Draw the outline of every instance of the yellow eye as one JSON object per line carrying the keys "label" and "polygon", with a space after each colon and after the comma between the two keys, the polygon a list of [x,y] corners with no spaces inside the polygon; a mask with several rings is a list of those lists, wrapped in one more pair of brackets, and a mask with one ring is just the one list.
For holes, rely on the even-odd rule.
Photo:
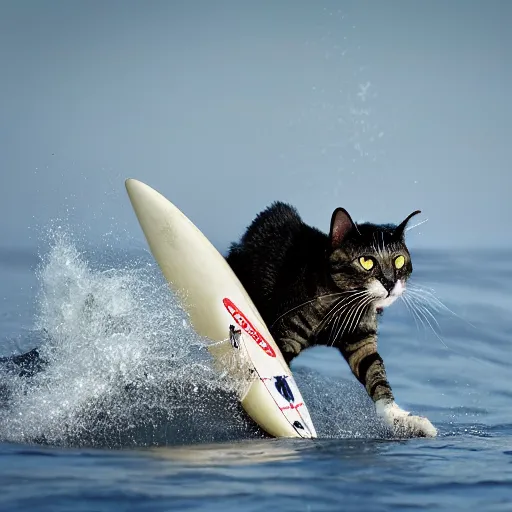
{"label": "yellow eye", "polygon": [[364,269],[368,271],[372,269],[374,265],[374,262],[372,258],[366,258],[363,256],[362,255],[359,259],[359,262]]}
{"label": "yellow eye", "polygon": [[396,269],[400,269],[404,266],[405,262],[405,259],[403,255],[399,255],[399,256],[395,258],[395,265]]}

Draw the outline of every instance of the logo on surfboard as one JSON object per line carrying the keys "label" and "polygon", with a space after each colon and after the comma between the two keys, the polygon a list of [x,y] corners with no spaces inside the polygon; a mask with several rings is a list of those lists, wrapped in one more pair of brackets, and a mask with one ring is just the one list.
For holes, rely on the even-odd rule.
{"label": "logo on surfboard", "polygon": [[236,322],[260,347],[265,353],[271,357],[276,357],[275,352],[271,346],[232,301],[228,298],[224,298],[223,303],[227,310]]}

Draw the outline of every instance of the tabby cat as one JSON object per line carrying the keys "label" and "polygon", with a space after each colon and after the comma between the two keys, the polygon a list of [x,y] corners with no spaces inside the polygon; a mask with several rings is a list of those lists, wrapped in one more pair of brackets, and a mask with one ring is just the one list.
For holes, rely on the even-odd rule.
{"label": "tabby cat", "polygon": [[403,293],[412,269],[411,257],[404,241],[404,234],[408,221],[420,211],[413,212],[400,225],[355,224],[346,210],[342,208],[336,209],[332,216],[329,236],[305,224],[294,207],[281,202],[276,202],[257,216],[239,242],[232,244],[226,260],[246,289],[269,328],[285,359],[289,364],[302,350],[315,345],[336,346],[348,363],[353,373],[375,403],[377,413],[398,435],[434,437],[437,431],[427,418],[412,415],[398,407],[387,379],[383,361],[377,350],[377,320],[380,313]]}

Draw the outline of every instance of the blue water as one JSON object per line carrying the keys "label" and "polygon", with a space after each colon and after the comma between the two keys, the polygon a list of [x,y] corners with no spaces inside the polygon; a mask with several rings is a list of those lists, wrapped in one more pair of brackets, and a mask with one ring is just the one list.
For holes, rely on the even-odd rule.
{"label": "blue water", "polygon": [[511,345],[512,276],[510,252],[413,251],[414,284],[432,289],[449,310],[430,300],[431,315],[417,320],[401,301],[386,311],[381,322],[380,347],[398,403],[406,409],[428,416],[440,431],[436,439],[393,440],[374,415],[372,405],[335,350],[315,349],[299,357],[293,367],[320,437],[315,441],[269,439],[243,415],[229,384],[213,371],[201,340],[191,330],[184,315],[163,282],[149,255],[141,251],[114,251],[111,246],[89,249],[71,236],[56,236],[39,256],[29,250],[0,250],[0,356],[41,346],[50,363],[44,372],[28,379],[0,372],[0,385],[9,396],[0,403],[0,510],[76,511],[169,510],[247,511],[400,510],[512,510],[512,436]]}

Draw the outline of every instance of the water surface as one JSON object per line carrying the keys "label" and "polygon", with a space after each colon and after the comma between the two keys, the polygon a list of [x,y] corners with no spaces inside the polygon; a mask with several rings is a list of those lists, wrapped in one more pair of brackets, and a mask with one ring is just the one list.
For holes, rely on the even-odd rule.
{"label": "water surface", "polygon": [[45,371],[31,378],[0,372],[4,395],[0,412],[0,510],[92,510],[107,511],[130,510],[305,510],[512,510],[512,402],[510,358],[512,270],[508,269],[512,253],[429,251],[414,253],[414,285],[434,290],[447,309],[430,298],[430,313],[414,317],[402,301],[392,306],[382,318],[379,344],[397,400],[403,408],[428,416],[440,431],[437,439],[394,440],[376,418],[369,400],[335,349],[315,349],[298,358],[293,368],[319,434],[317,441],[270,439],[245,417],[229,384],[213,371],[201,340],[194,334],[147,253],[83,247],[69,236],[57,236],[40,257],[28,250],[0,250],[0,356],[39,347],[51,362]]}

